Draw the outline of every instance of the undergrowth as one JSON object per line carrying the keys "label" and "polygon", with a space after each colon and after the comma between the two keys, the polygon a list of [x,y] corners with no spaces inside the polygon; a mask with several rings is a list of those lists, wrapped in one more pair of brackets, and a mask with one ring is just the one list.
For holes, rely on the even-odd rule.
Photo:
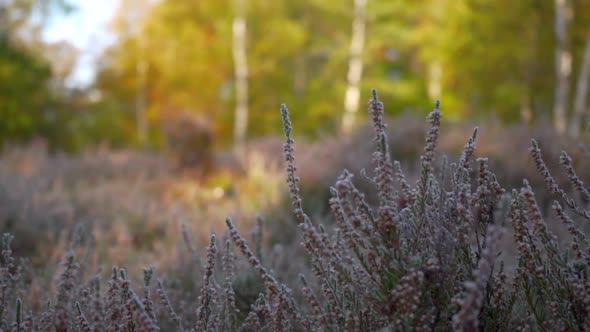
{"label": "undergrowth", "polygon": [[[584,205],[590,198],[590,192],[575,171],[572,160],[565,151],[558,159],[577,197],[559,185],[546,166],[538,143],[532,139],[530,153],[550,195],[555,198],[552,212],[570,234],[565,246],[559,244],[526,178],[520,188],[508,190],[501,185],[486,158],[476,158],[477,128],[468,139],[458,161],[438,160],[436,153],[442,116],[439,102],[429,115],[424,150],[420,158],[420,171],[416,183],[407,179],[399,162],[392,160],[382,104],[374,91],[368,109],[373,126],[375,151],[372,156],[373,172],[356,174],[344,170],[330,189],[329,207],[332,214],[331,224],[324,226],[306,214],[299,187],[291,123],[286,105],[281,107],[285,135],[284,154],[288,187],[294,215],[299,225],[302,245],[307,255],[297,284],[279,279],[262,247],[262,227],[258,225],[252,248],[230,218],[226,220],[228,230],[221,240],[212,234],[204,261],[196,252],[184,227],[184,237],[196,271],[192,277],[199,288],[198,297],[183,296],[183,288],[147,267],[141,283],[134,281],[123,267],[113,267],[110,279],[103,283],[99,274],[88,280],[83,280],[84,256],[76,255],[76,241],[72,240],[56,279],[56,291],[40,294],[48,300],[42,308],[22,300],[30,297],[30,281],[33,277],[25,259],[16,260],[11,249],[12,235],[3,235],[0,259],[0,328],[4,331],[170,331],[507,331],[590,331],[590,247],[579,222],[590,222],[590,211]],[[501,244],[509,238],[517,248],[517,263],[507,263]],[[252,268],[244,268],[233,255],[238,251]],[[357,187],[359,181],[374,188],[372,192],[364,192]],[[374,204],[365,197],[370,194],[377,198]]]}

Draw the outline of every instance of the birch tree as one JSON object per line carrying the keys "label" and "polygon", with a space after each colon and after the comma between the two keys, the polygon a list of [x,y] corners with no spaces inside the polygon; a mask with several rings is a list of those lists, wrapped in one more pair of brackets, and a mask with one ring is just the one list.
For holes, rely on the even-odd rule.
{"label": "birch tree", "polygon": [[586,102],[590,77],[590,27],[587,33],[584,52],[577,82],[574,103],[573,113],[570,130],[570,135],[575,137],[579,134],[581,123],[583,119],[586,108]]}
{"label": "birch tree", "polygon": [[234,146],[238,152],[240,151],[245,141],[248,123],[248,69],[246,55],[246,35],[247,29],[245,13],[245,0],[235,0],[235,15],[233,21],[233,43],[232,47],[235,76],[236,101],[234,122]]}
{"label": "birch tree", "polygon": [[[148,135],[148,124],[146,116],[147,98],[146,94],[147,86],[147,74],[148,64],[144,56],[143,45],[140,45],[138,60],[136,66],[137,84],[135,101],[136,121],[137,133],[139,144],[143,146],[147,143]],[[140,38],[140,42],[144,39]]]}
{"label": "birch tree", "polygon": [[350,46],[350,54],[347,79],[348,85],[344,100],[344,115],[342,121],[342,131],[346,133],[350,131],[354,124],[356,115],[360,102],[360,82],[362,77],[363,67],[363,61],[362,57],[365,41],[366,15],[366,10],[367,0],[354,0],[354,15],[352,27],[352,36]]}
{"label": "birch tree", "polygon": [[570,85],[571,68],[572,62],[572,57],[567,40],[567,29],[571,19],[571,12],[569,8],[568,0],[555,0],[555,8],[554,27],[556,40],[555,57],[556,84],[555,88],[553,112],[553,120],[555,129],[560,133],[565,133],[567,129],[567,120],[568,100]]}

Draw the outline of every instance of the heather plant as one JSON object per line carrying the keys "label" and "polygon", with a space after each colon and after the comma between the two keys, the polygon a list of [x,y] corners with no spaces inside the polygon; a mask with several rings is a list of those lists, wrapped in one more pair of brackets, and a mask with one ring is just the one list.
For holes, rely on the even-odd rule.
{"label": "heather plant", "polygon": [[[439,174],[435,174],[434,160],[439,134],[441,115],[439,102],[427,118],[431,128],[427,132],[424,152],[420,159],[420,177],[414,188],[407,183],[399,163],[391,161],[383,118],[383,106],[374,90],[369,110],[374,127],[376,150],[373,156],[375,170],[372,177],[365,176],[377,189],[379,201],[375,209],[371,208],[353,182],[351,173],[345,170],[331,189],[332,197],[329,202],[338,231],[331,238],[321,225],[315,225],[304,211],[296,171],[291,123],[286,105],[281,108],[287,141],[284,146],[288,185],[293,207],[303,233],[303,244],[309,254],[320,300],[302,276],[304,298],[311,309],[310,315],[301,322],[293,312],[294,322],[321,330],[374,330],[386,327],[395,330],[414,330],[453,329],[457,331],[521,329],[546,330],[552,326],[575,330],[588,327],[588,312],[582,300],[572,300],[575,289],[582,294],[587,294],[585,273],[589,265],[571,259],[560,251],[540,212],[532,191],[526,180],[520,192],[513,191],[508,211],[501,208],[509,198],[488,165],[487,158],[475,159],[477,128],[467,143],[457,163],[444,162]],[[512,283],[508,282],[503,264],[496,262],[499,252],[498,244],[507,220],[512,223],[519,250],[518,265]],[[270,294],[277,293],[277,284],[260,265],[248,250],[243,250],[251,263],[260,273]],[[568,159],[562,156],[562,163],[575,187],[582,191],[583,184],[568,167]],[[566,276],[583,280],[564,280],[555,289],[547,283],[554,277],[557,281]],[[562,193],[569,207],[584,217],[584,212]],[[555,296],[546,309],[542,303],[544,291]],[[571,222],[565,223],[579,239],[581,233]],[[551,278],[537,272],[551,270]],[[535,259],[538,266],[534,266],[530,259]]]}
{"label": "heather plant", "polygon": [[[298,284],[275,269],[273,255],[264,250],[262,219],[258,218],[251,245],[238,229],[239,224],[230,218],[226,218],[227,232],[221,237],[211,235],[203,260],[193,243],[187,227],[181,231],[189,257],[182,268],[190,271],[195,290],[147,266],[141,278],[133,279],[124,267],[114,267],[103,291],[100,273],[85,281],[86,259],[76,247],[81,242],[75,235],[58,271],[55,292],[44,293],[47,303],[39,308],[31,299],[26,262],[13,257],[10,235],[3,235],[0,259],[0,328],[4,331],[38,330],[43,331],[455,331],[573,331],[590,330],[590,245],[579,223],[590,221],[590,212],[584,204],[590,197],[590,192],[576,171],[571,157],[564,151],[558,159],[576,195],[559,185],[545,164],[539,144],[534,139],[529,152],[553,199],[553,217],[544,215],[529,181],[524,179],[521,188],[506,190],[499,182],[488,160],[477,156],[478,129],[474,129],[457,161],[437,157],[442,117],[439,101],[428,116],[424,147],[415,181],[407,176],[400,162],[392,159],[384,116],[384,107],[374,90],[368,108],[374,134],[373,171],[356,174],[344,169],[330,189],[328,204],[332,217],[329,223],[318,222],[306,212],[299,182],[292,125],[287,107],[280,108],[286,141],[283,147],[289,196],[306,257],[295,257],[296,250],[290,252],[289,262],[301,269]],[[569,235],[566,248],[560,245],[550,226],[551,220],[559,220]],[[515,265],[505,259],[503,243],[513,239],[518,255]],[[235,252],[244,256],[250,268],[245,268]]]}
{"label": "heather plant", "polygon": [[[100,264],[104,266],[123,265],[136,276],[147,262],[157,265],[159,273],[192,275],[192,271],[178,269],[178,261],[188,256],[181,244],[180,223],[198,224],[202,231],[192,235],[196,242],[206,241],[209,232],[223,230],[224,224],[217,221],[229,214],[253,221],[255,215],[273,205],[280,195],[283,184],[280,164],[276,162],[270,165],[263,158],[248,158],[248,172],[241,174],[227,174],[227,165],[219,166],[208,180],[223,177],[227,187],[213,181],[204,182],[193,174],[175,171],[172,163],[162,156],[146,152],[118,151],[105,148],[85,151],[82,155],[51,154],[42,146],[16,148],[11,146],[0,152],[0,233],[9,232],[15,236],[12,247],[16,255],[30,259],[30,264],[42,278],[36,278],[35,287],[40,290],[48,288],[51,284],[37,280],[49,280],[69,245],[67,236],[76,224],[83,224],[88,231],[87,242],[94,241],[94,247],[90,250],[89,273],[83,277],[88,278]],[[194,272],[199,274],[198,265],[193,264]],[[175,260],[159,258],[182,256]]]}

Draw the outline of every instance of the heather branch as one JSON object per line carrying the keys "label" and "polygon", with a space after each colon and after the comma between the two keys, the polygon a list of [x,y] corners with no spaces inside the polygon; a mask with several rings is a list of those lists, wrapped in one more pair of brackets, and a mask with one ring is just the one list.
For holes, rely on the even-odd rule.
{"label": "heather branch", "polygon": [[569,180],[577,191],[581,194],[584,200],[590,201],[590,193],[585,187],[583,182],[576,173],[572,164],[572,160],[566,151],[562,151],[560,158],[560,163],[566,172]]}
{"label": "heather branch", "polygon": [[295,306],[290,296],[282,285],[280,285],[276,279],[262,266],[260,262],[250,249],[245,240],[240,235],[230,218],[226,218],[226,223],[230,231],[230,236],[235,245],[248,260],[250,264],[259,274],[271,296],[277,296],[282,299],[283,303],[287,304],[288,308],[287,308],[291,315],[304,326],[309,325],[307,321],[303,318]]}
{"label": "heather branch", "polygon": [[313,291],[309,286],[303,274],[299,274],[299,278],[302,285],[302,290],[303,296],[306,301],[311,307],[313,313],[312,320],[315,324],[317,329],[319,326],[328,327],[328,324],[326,320],[326,315],[323,310],[320,304]]}
{"label": "heather branch", "polygon": [[16,315],[15,324],[14,322],[16,332],[20,332],[22,327],[22,300],[19,298],[17,298],[16,303]]}
{"label": "heather branch", "polygon": [[[413,211],[417,218],[415,229],[415,237],[412,241],[416,242],[423,237],[422,230],[427,218],[426,210],[429,193],[428,186],[431,178],[433,167],[432,165],[438,140],[442,114],[440,111],[440,101],[437,100],[433,111],[429,114],[427,119],[430,124],[430,128],[426,135],[424,153],[420,158],[420,177],[417,190],[416,199],[413,206]],[[414,247],[418,246],[415,242]]]}
{"label": "heather branch", "polygon": [[309,218],[303,210],[298,182],[301,180],[296,175],[297,168],[295,163],[294,150],[294,141],[291,135],[292,130],[292,126],[288,110],[286,105],[282,104],[280,109],[283,122],[283,128],[286,139],[286,141],[283,146],[283,152],[286,163],[287,181],[289,187],[289,191],[292,203],[297,220],[302,223]]}
{"label": "heather branch", "polygon": [[407,206],[412,204],[414,200],[414,195],[410,186],[407,182],[399,161],[394,161],[394,170],[397,180],[400,185],[401,189],[400,206],[400,210]]}
{"label": "heather branch", "polygon": [[572,209],[575,213],[585,218],[585,219],[590,220],[590,213],[582,209],[576,204],[574,200],[567,195],[565,191],[558,186],[557,183],[549,171],[542,157],[541,152],[537,142],[533,139],[531,141],[531,146],[529,150],[533,158],[533,160],[539,173],[543,178],[549,191],[560,196],[568,207]]}
{"label": "heather branch", "polygon": [[211,283],[211,277],[213,273],[217,251],[216,243],[216,238],[213,233],[210,238],[210,244],[207,251],[207,261],[203,278],[204,283],[201,289],[200,300],[200,305],[197,311],[197,321],[196,326],[197,330],[204,331],[210,328],[211,320],[211,306],[212,298],[214,295],[215,290]]}
{"label": "heather branch", "polygon": [[455,331],[477,331],[479,328],[479,315],[485,300],[488,287],[488,283],[492,274],[494,265],[497,255],[497,245],[502,233],[501,230],[492,225],[488,226],[487,235],[485,239],[485,245],[481,256],[479,260],[477,269],[473,272],[474,280],[465,282],[464,286],[466,291],[465,297],[459,301],[461,308],[458,313],[453,316],[453,325]]}
{"label": "heather branch", "polygon": [[174,322],[176,323],[178,327],[178,331],[184,331],[181,319],[177,314],[172,306],[172,305],[168,296],[162,284],[161,280],[157,279],[157,292],[159,296],[161,301],[164,305],[169,314]]}
{"label": "heather branch", "polygon": [[462,154],[460,158],[460,165],[465,169],[469,170],[471,162],[472,162],[476,147],[475,142],[477,135],[478,131],[478,127],[476,127],[473,132],[472,136],[470,137],[468,142],[465,146],[463,150]]}
{"label": "heather branch", "polygon": [[384,122],[384,110],[383,103],[378,100],[377,91],[372,89],[373,97],[369,103],[369,111],[372,120],[375,133],[375,141],[377,145],[377,149],[373,156],[373,161],[375,165],[376,181],[378,190],[380,209],[391,207],[398,208],[394,203],[394,172],[388,145],[387,141],[386,126]]}
{"label": "heather branch", "polygon": [[576,255],[576,259],[584,259],[590,267],[590,254],[582,251],[582,246],[589,247],[589,244],[583,232],[578,229],[574,224],[573,220],[568,216],[559,203],[555,201],[552,206],[553,209],[556,213],[561,222],[567,229],[573,239],[571,245],[573,251]]}
{"label": "heather branch", "polygon": [[159,330],[158,326],[154,322],[147,313],[142,301],[136,293],[131,289],[129,289],[129,298],[127,302],[126,301],[126,306],[129,312],[135,313],[138,319],[140,331],[153,332],[158,332]]}
{"label": "heather branch", "polygon": [[84,332],[89,332],[93,331],[88,320],[82,310],[79,302],[76,302],[75,304],[77,312],[78,325],[80,329]]}
{"label": "heather branch", "polygon": [[233,279],[234,275],[234,258],[230,240],[227,240],[224,254],[222,263],[223,271],[225,278],[225,309],[226,328],[230,328],[232,331],[236,329],[236,324],[237,322],[236,315],[238,311],[236,307],[235,298],[235,293],[232,284]]}

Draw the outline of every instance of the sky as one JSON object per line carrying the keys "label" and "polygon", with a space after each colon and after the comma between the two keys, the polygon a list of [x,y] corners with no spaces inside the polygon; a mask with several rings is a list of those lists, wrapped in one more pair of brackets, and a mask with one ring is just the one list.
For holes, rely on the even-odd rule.
{"label": "sky", "polygon": [[46,27],[43,33],[43,39],[48,42],[66,41],[70,43],[80,50],[80,56],[76,67],[72,75],[68,81],[68,85],[80,87],[86,86],[92,82],[94,78],[96,61],[103,51],[115,41],[115,37],[108,29],[108,23],[114,15],[118,7],[120,0],[70,0],[69,3],[75,7],[74,11],[66,15],[60,15],[53,18]]}

